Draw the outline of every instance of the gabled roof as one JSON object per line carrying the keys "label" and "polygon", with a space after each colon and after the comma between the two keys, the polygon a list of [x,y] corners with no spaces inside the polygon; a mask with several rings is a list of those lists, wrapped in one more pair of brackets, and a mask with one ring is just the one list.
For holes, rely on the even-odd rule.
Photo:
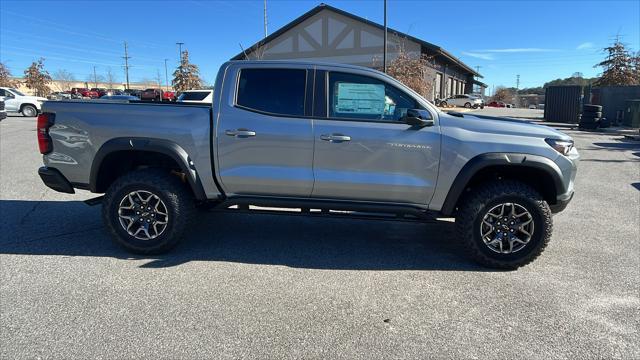
{"label": "gabled roof", "polygon": [[[323,3],[322,3],[279,29],[265,38],[259,41],[247,49],[233,57],[231,60],[241,60],[245,58],[245,53],[249,53],[268,43],[312,16],[324,10],[328,10],[374,27],[384,31],[384,26],[353,14]],[[415,42],[439,56],[441,56],[473,75],[482,78],[480,74],[457,58],[442,48],[436,45],[388,27],[387,32],[396,36],[406,38]]]}

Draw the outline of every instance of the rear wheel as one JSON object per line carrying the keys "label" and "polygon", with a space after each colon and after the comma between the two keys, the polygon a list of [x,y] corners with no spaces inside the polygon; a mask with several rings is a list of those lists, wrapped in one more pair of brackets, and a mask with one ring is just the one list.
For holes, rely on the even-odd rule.
{"label": "rear wheel", "polygon": [[109,188],[104,198],[102,215],[105,225],[116,242],[131,252],[141,254],[155,254],[165,252],[174,247],[181,239],[195,210],[193,199],[185,184],[178,178],[161,169],[144,169],[131,172],[116,180]]}
{"label": "rear wheel", "polygon": [[464,244],[465,250],[472,259],[485,266],[504,269],[515,269],[531,262],[541,254],[551,238],[552,228],[551,210],[546,202],[536,190],[525,184],[517,181],[504,180],[484,184],[477,188],[464,202],[460,207],[456,223],[457,232]]}
{"label": "rear wheel", "polygon": [[441,101],[440,104],[441,107],[447,107],[448,105],[446,101]]}

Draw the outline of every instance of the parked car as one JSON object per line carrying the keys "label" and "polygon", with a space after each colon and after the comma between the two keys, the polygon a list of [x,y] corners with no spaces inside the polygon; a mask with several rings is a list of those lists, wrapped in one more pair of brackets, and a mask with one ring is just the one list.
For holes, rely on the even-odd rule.
{"label": "parked car", "polygon": [[32,96],[26,95],[14,88],[4,87],[0,87],[0,100],[3,100],[5,105],[5,111],[8,113],[20,113],[26,117],[30,117],[37,116],[41,109],[42,104],[48,99],[42,97]]}
{"label": "parked car", "polygon": [[136,89],[125,89],[123,92],[123,94],[134,96],[135,96],[139,99],[140,99],[141,93],[143,91]]}
{"label": "parked car", "polygon": [[[45,185],[60,192],[74,193],[74,187],[107,194],[88,203],[102,204],[102,220],[115,241],[130,251],[145,254],[165,252],[179,243],[198,204],[226,211],[252,211],[249,205],[297,208],[312,215],[309,209],[322,209],[327,216],[334,214],[331,210],[349,210],[377,214],[385,213],[409,221],[423,221],[433,216],[455,217],[458,238],[470,256],[485,266],[512,269],[527,264],[540,255],[551,239],[553,212],[562,211],[572,199],[579,155],[570,136],[549,127],[493,118],[481,118],[460,113],[445,114],[408,87],[384,73],[363,67],[317,63],[273,61],[236,61],[223,64],[215,84],[213,104],[187,106],[171,104],[88,102],[46,102],[38,122],[38,141],[44,164],[38,171]],[[84,135],[71,142],[64,140],[69,129]],[[315,87],[307,87],[308,77],[314,77]],[[75,159],[64,163],[59,158]]]}
{"label": "parked car", "polygon": [[105,95],[107,95],[107,90],[103,88],[91,88],[90,90],[98,94],[99,95],[95,98],[99,98]]}
{"label": "parked car", "polygon": [[488,107],[500,107],[502,108],[506,107],[506,104],[503,102],[502,102],[493,101],[487,104]]}
{"label": "parked car", "polygon": [[46,97],[50,100],[58,100],[71,99],[72,97],[73,96],[69,93],[65,92],[54,92],[50,94]]}
{"label": "parked car", "polygon": [[212,103],[213,95],[213,90],[188,90],[181,93],[178,97],[176,101],[178,102],[191,103]]}
{"label": "parked car", "polygon": [[4,100],[0,100],[0,121],[1,121],[7,117],[7,114],[5,110],[5,105]]}
{"label": "parked car", "polygon": [[471,108],[484,108],[484,102],[481,98],[473,96],[466,94],[459,94],[441,101],[439,106],[446,107],[448,104],[460,107]]}
{"label": "parked car", "polygon": [[114,89],[107,89],[105,95],[126,95],[122,90]]}
{"label": "parked car", "polygon": [[536,105],[532,104],[527,108],[532,109],[537,109]]}
{"label": "parked car", "polygon": [[102,100],[117,100],[121,101],[136,100],[140,100],[140,99],[134,96],[128,95],[106,95],[99,98]]}
{"label": "parked car", "polygon": [[160,101],[175,101],[175,93],[170,91],[164,91],[158,88],[150,88],[142,91],[140,97],[141,100]]}

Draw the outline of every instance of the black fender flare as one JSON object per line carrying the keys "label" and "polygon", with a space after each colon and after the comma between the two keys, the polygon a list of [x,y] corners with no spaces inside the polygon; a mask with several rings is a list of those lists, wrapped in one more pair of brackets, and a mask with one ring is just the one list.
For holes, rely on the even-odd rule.
{"label": "black fender flare", "polygon": [[555,186],[556,195],[563,194],[565,190],[562,173],[558,165],[551,160],[543,156],[518,153],[488,153],[475,156],[465,164],[456,177],[448,193],[440,213],[448,216],[452,214],[459,199],[463,193],[473,176],[483,169],[493,166],[510,166],[536,168],[544,171],[551,177]]}
{"label": "black fender flare", "polygon": [[97,152],[94,158],[91,169],[90,176],[89,189],[93,192],[97,192],[98,175],[104,159],[110,154],[121,151],[139,151],[160,153],[169,156],[178,164],[185,175],[188,182],[197,200],[206,200],[206,195],[201,181],[193,163],[188,154],[182,147],[175,143],[167,140],[153,138],[131,137],[122,137],[112,139],[104,143]]}

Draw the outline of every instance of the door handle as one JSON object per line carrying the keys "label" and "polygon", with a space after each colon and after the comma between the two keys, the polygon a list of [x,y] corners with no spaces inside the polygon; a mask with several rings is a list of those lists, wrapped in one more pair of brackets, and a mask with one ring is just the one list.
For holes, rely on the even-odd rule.
{"label": "door handle", "polygon": [[351,137],[340,134],[331,134],[329,135],[325,134],[320,136],[320,140],[328,141],[333,143],[337,143],[349,141],[351,140]]}
{"label": "door handle", "polygon": [[236,130],[227,130],[226,129],[225,134],[229,136],[233,136],[239,138],[244,138],[256,136],[256,132],[254,131],[249,130],[245,129],[238,129]]}

